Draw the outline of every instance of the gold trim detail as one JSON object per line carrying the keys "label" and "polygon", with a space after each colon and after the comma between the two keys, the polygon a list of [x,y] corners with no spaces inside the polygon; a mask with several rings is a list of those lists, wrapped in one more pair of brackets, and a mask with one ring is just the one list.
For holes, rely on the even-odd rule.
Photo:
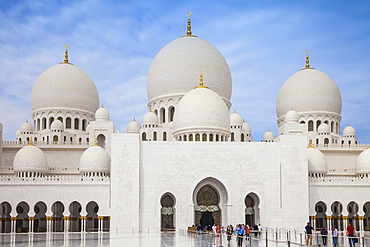
{"label": "gold trim detail", "polygon": [[28,217],[29,222],[30,221],[34,221],[35,217]]}
{"label": "gold trim detail", "polygon": [[334,217],[330,216],[326,216],[327,217],[325,218],[330,220]]}
{"label": "gold trim detail", "polygon": [[10,220],[12,221],[16,221],[17,219],[17,217],[11,217]]}
{"label": "gold trim detail", "polygon": [[310,216],[310,219],[316,219],[316,216]]}
{"label": "gold trim detail", "polygon": [[88,218],[85,216],[81,216],[80,219],[85,220]]}
{"label": "gold trim detail", "polygon": [[347,220],[348,220],[348,216],[342,216],[342,219]]}
{"label": "gold trim detail", "polygon": [[358,216],[359,221],[360,220],[362,220],[366,217],[362,216]]}

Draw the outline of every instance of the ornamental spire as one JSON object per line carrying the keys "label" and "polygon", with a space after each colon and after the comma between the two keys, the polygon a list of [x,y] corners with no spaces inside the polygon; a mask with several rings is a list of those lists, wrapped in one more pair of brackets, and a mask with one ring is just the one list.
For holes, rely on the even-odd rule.
{"label": "ornamental spire", "polygon": [[308,55],[310,52],[310,50],[306,50],[306,62],[304,70],[305,69],[315,69],[310,67],[309,59],[309,55]]}
{"label": "ornamental spire", "polygon": [[187,14],[188,18],[187,23],[187,31],[186,35],[180,37],[185,37],[189,36],[194,37],[198,37],[193,35],[192,36],[191,23],[190,17],[192,16],[192,12],[188,12]]}
{"label": "ornamental spire", "polygon": [[67,44],[65,44],[65,49],[66,47],[64,58],[64,62],[60,63],[61,64],[72,64],[70,63],[69,62],[69,58],[68,51],[69,45]]}
{"label": "ornamental spire", "polygon": [[29,138],[29,142],[28,146],[34,146],[33,142],[32,137]]}
{"label": "ornamental spire", "polygon": [[209,87],[203,85],[203,76],[201,72],[200,74],[200,79],[199,86],[194,87],[194,89],[199,88],[207,88],[208,90]]}

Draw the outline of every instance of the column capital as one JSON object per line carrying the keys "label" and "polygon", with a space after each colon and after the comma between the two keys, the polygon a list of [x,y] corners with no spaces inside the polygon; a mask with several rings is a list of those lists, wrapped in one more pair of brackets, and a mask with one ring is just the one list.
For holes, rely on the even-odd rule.
{"label": "column capital", "polygon": [[348,220],[348,216],[342,216],[342,219],[347,220]]}
{"label": "column capital", "polygon": [[103,220],[104,218],[104,216],[98,216],[98,220]]}
{"label": "column capital", "polygon": [[310,216],[310,219],[316,219],[316,216]]}
{"label": "column capital", "polygon": [[16,221],[17,219],[17,217],[11,217],[10,220],[12,221]]}
{"label": "column capital", "polygon": [[88,218],[85,216],[81,216],[80,219],[85,220]]}
{"label": "column capital", "polygon": [[63,219],[66,220],[71,220],[71,217],[67,216],[64,216]]}
{"label": "column capital", "polygon": [[327,217],[325,218],[330,220],[334,217],[330,216],[326,216]]}
{"label": "column capital", "polygon": [[29,222],[30,221],[34,221],[35,217],[28,217]]}
{"label": "column capital", "polygon": [[358,216],[359,221],[360,220],[362,220],[366,217],[362,216]]}

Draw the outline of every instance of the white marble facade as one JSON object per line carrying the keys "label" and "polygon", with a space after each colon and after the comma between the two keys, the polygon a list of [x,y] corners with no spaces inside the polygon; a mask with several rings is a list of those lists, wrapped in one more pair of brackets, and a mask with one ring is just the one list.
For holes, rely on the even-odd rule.
{"label": "white marble facade", "polygon": [[[128,125],[127,133],[116,133],[107,108],[99,107],[99,95],[91,78],[79,68],[69,63],[67,49],[64,62],[47,69],[36,81],[32,95],[33,121],[23,123],[13,140],[2,140],[2,127],[0,123],[0,232],[33,232],[94,231],[131,232],[146,228],[156,232],[165,229],[182,229],[199,224],[258,224],[273,228],[302,228],[309,220],[316,227],[337,225],[342,231],[349,221],[360,231],[370,230],[370,152],[365,145],[359,143],[353,126],[347,126],[341,136],[340,129],[342,102],[340,91],[334,81],[323,72],[310,68],[308,55],[305,68],[297,72],[284,83],[277,100],[277,113],[278,133],[266,132],[262,142],[253,142],[252,129],[237,112],[230,113],[232,84],[230,70],[221,53],[209,43],[191,34],[190,19],[187,35],[173,41],[163,48],[154,59],[147,79],[148,111],[141,123],[135,120]],[[316,97],[322,101],[312,104]],[[46,93],[58,91],[62,94]]]}

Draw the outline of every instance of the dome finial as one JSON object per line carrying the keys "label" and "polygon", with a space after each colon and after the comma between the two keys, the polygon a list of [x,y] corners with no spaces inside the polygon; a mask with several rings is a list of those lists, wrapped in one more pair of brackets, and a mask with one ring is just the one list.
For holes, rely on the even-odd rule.
{"label": "dome finial", "polygon": [[98,142],[97,138],[94,138],[94,145],[92,146],[99,146],[98,143]]}
{"label": "dome finial", "polygon": [[313,146],[312,139],[310,139],[309,142],[309,148],[315,148]]}
{"label": "dome finial", "polygon": [[192,36],[191,37],[198,37],[193,35],[192,35],[191,26],[191,22],[190,17],[192,16],[192,12],[188,12],[187,14],[188,18],[187,23],[187,31],[186,35],[180,37]]}
{"label": "dome finial", "polygon": [[72,64],[70,63],[69,62],[68,51],[69,45],[67,44],[65,44],[65,49],[66,47],[64,58],[64,62],[62,63],[60,64],[64,64],[63,63],[66,64]]}
{"label": "dome finial", "polygon": [[200,79],[199,86],[193,87],[196,88],[210,88],[205,86],[203,84],[203,75],[204,74],[200,73]]}
{"label": "dome finial", "polygon": [[33,142],[32,137],[30,137],[28,146],[34,146]]}
{"label": "dome finial", "polygon": [[309,55],[308,55],[310,52],[310,50],[306,50],[306,64],[304,69],[312,69],[314,68],[310,68],[309,57]]}

